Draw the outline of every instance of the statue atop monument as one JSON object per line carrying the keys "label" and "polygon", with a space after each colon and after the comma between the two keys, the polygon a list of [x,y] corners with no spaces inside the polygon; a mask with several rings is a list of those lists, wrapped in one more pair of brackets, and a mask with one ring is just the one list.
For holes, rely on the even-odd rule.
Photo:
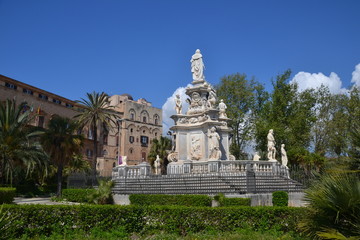
{"label": "statue atop monument", "polygon": [[205,67],[202,58],[202,54],[201,54],[199,49],[198,48],[193,56],[192,54],[192,57],[190,61],[191,63],[191,71],[193,76],[193,80],[196,81],[205,81],[204,70]]}
{"label": "statue atop monument", "polygon": [[226,111],[227,107],[222,98],[221,100],[218,107],[219,107],[219,118],[227,118],[227,116]]}
{"label": "statue atop monument", "polygon": [[267,144],[268,154],[267,156],[269,161],[276,161],[276,152],[275,143],[276,145],[275,139],[273,135],[273,129],[270,129],[267,136]]}
{"label": "statue atop monument", "polygon": [[175,109],[177,114],[181,114],[182,110],[182,103],[180,97],[179,93],[178,95],[177,93],[175,100]]}

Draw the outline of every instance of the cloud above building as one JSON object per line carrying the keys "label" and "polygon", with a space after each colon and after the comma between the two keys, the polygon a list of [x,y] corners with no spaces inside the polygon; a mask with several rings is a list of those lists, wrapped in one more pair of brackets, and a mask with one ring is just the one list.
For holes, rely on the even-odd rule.
{"label": "cloud above building", "polygon": [[[170,117],[175,114],[176,114],[175,107],[175,100],[174,100],[177,94],[179,94],[182,102],[182,113],[186,112],[188,108],[188,103],[185,101],[188,97],[185,92],[186,91],[186,87],[180,87],[175,90],[171,96],[167,98],[166,102],[164,103],[162,107],[163,123],[163,136],[166,136],[167,132],[168,132],[170,127],[174,125],[174,121]],[[191,86],[190,83],[187,87]]]}

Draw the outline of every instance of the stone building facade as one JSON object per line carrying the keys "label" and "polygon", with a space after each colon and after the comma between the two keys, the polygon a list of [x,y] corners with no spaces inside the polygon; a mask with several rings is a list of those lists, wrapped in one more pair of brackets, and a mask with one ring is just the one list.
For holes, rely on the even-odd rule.
{"label": "stone building facade", "polygon": [[103,157],[98,159],[98,170],[104,174],[102,175],[110,175],[112,167],[117,165],[119,163],[119,159],[124,160],[126,157],[127,165],[136,165],[144,161],[148,161],[148,156],[150,151],[150,147],[153,140],[160,137],[162,133],[162,110],[158,108],[153,107],[150,102],[142,98],[135,101],[130,94],[123,94],[121,95],[114,95],[110,97],[110,105],[119,113],[120,118],[114,126],[108,131],[104,131],[103,136]]}
{"label": "stone building facade", "polygon": [[[81,111],[81,105],[73,101],[55,94],[35,87],[0,74],[0,101],[6,101],[6,99],[14,99],[16,103],[27,102],[28,110],[33,112],[34,116],[35,116],[31,125],[39,127],[46,128],[52,116],[57,115],[71,119]],[[84,146],[82,150],[82,153],[85,159],[91,160],[93,155],[93,147],[92,134],[86,128],[82,131],[85,137]]]}
{"label": "stone building facade", "polygon": [[[101,175],[111,175],[111,171],[119,162],[119,158],[127,158],[127,164],[132,165],[137,165],[143,161],[147,161],[151,143],[153,139],[161,136],[162,132],[162,110],[158,108],[152,107],[151,103],[144,99],[140,99],[136,101],[128,94],[110,96],[110,105],[117,111],[120,117],[118,121],[109,129],[105,129],[99,125],[98,140],[98,150],[97,169]],[[33,112],[35,117],[31,125],[46,128],[48,123],[52,116],[57,115],[68,118],[72,118],[82,110],[81,105],[71,100],[24,83],[2,75],[0,75],[0,101],[4,101],[7,99],[15,99],[17,103],[25,101],[27,102],[29,110]],[[92,160],[93,152],[93,134],[85,127],[82,132],[85,137],[85,141],[82,153],[85,159]]]}

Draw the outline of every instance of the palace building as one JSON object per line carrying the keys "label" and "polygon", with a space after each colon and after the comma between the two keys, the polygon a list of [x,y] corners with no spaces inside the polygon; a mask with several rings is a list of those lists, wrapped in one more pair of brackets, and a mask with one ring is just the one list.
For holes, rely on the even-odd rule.
{"label": "palace building", "polygon": [[[127,165],[135,165],[147,160],[152,140],[161,136],[162,130],[162,110],[158,108],[152,107],[151,103],[144,99],[140,99],[136,101],[127,93],[122,95],[114,95],[109,98],[111,106],[114,106],[114,110],[118,112],[120,119],[109,129],[99,126],[99,136],[97,168],[101,175],[111,175],[111,170],[119,163],[119,159],[127,159]],[[28,105],[28,110],[34,112],[35,117],[31,125],[39,127],[46,128],[48,123],[52,116],[57,115],[68,118],[72,118],[82,111],[82,107],[79,103],[13,79],[0,74],[0,101],[4,101],[7,99],[15,99],[17,103],[26,101]],[[85,159],[92,160],[93,152],[93,134],[85,127],[82,132],[86,139],[84,145],[82,152]]]}

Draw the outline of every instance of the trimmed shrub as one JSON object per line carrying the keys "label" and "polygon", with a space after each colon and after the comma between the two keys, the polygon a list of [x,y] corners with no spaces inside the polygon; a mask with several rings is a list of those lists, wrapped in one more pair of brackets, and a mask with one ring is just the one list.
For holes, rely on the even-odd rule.
{"label": "trimmed shrub", "polygon": [[217,208],[201,207],[167,206],[127,206],[105,205],[3,205],[5,211],[16,218],[10,222],[12,230],[16,230],[16,237],[20,237],[25,234],[29,238],[39,235],[43,235],[48,236],[54,233],[68,233],[72,231],[83,231],[88,232],[95,227],[100,230],[109,231],[122,227],[129,234],[134,233],[143,234],[147,232],[157,231],[165,233],[175,233],[181,235],[185,235],[190,232],[195,233],[210,229],[221,232],[228,231],[233,231],[237,229],[249,229],[255,231],[280,231],[284,232],[297,231],[297,225],[306,208],[276,207],[221,207]]}
{"label": "trimmed shrub", "polygon": [[90,202],[89,197],[90,195],[95,194],[96,190],[94,189],[63,189],[62,192],[62,198],[66,199],[67,201],[83,203],[88,203]]}
{"label": "trimmed shrub", "polygon": [[251,199],[249,198],[224,198],[222,204],[221,202],[221,206],[227,207],[228,206],[250,206],[251,204]]}
{"label": "trimmed shrub", "polygon": [[273,206],[288,206],[288,193],[284,191],[277,191],[272,193],[272,200]]}
{"label": "trimmed shrub", "polygon": [[7,203],[12,203],[14,199],[16,193],[16,189],[14,188],[0,188],[0,204]]}
{"label": "trimmed shrub", "polygon": [[227,207],[230,206],[251,206],[251,199],[249,198],[226,198],[224,194],[220,193],[214,196],[214,200],[216,200],[219,204],[219,206]]}
{"label": "trimmed shrub", "polygon": [[207,206],[211,206],[211,204],[212,198],[206,195],[176,195],[154,194],[133,194],[129,196],[129,197],[131,204],[136,205],[144,206],[149,205],[171,205],[192,206],[196,206],[200,207],[201,206],[205,207]]}

